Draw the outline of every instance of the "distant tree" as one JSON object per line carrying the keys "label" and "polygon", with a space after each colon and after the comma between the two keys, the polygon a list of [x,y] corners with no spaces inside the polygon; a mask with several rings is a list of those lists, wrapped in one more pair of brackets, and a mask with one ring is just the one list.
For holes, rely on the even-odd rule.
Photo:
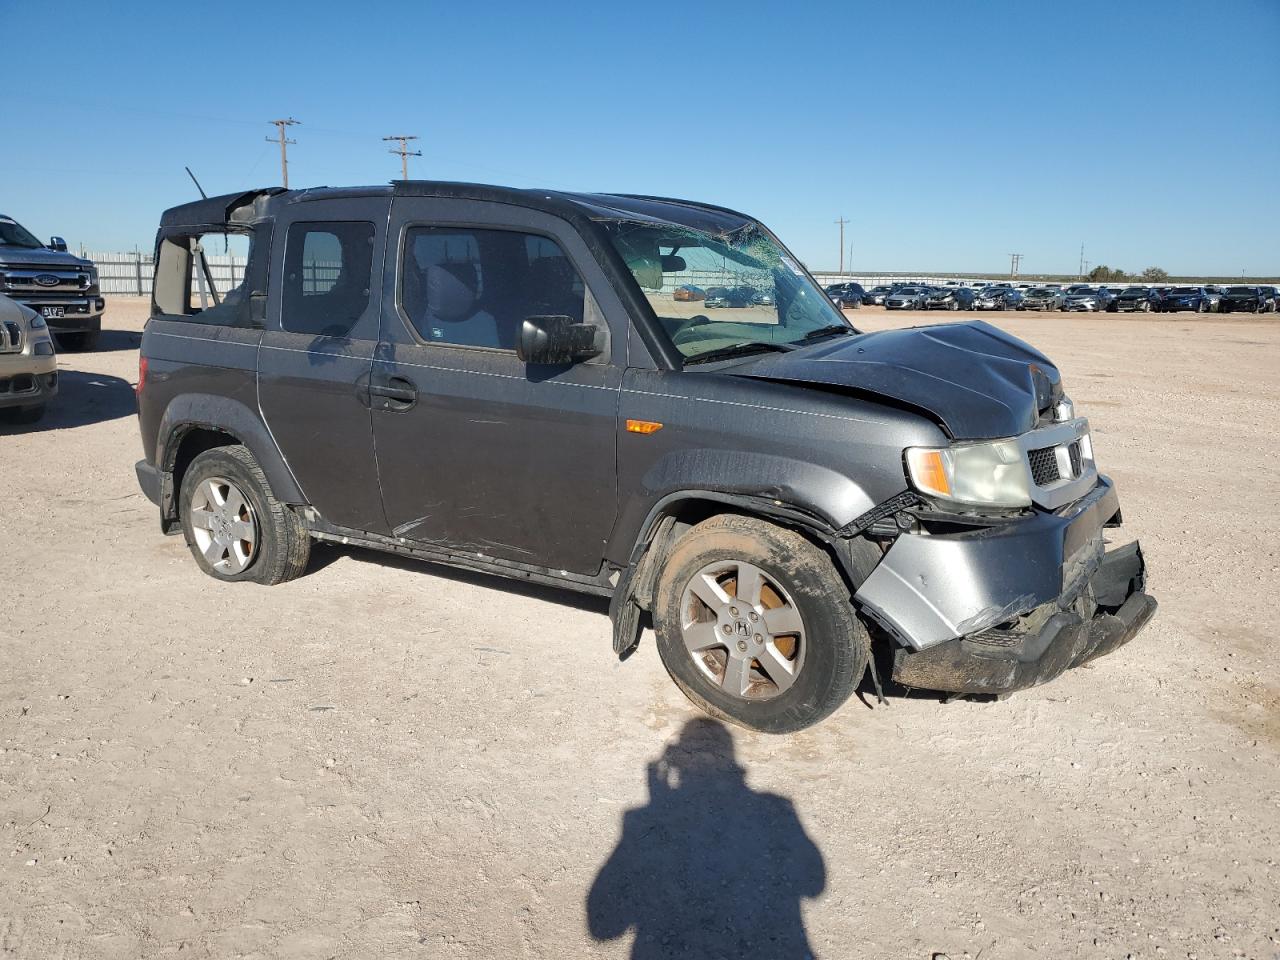
{"label": "distant tree", "polygon": [[1164,269],[1152,266],[1145,269],[1141,275],[1141,279],[1151,282],[1159,282],[1168,280],[1169,274]]}
{"label": "distant tree", "polygon": [[1100,282],[1117,281],[1126,279],[1127,275],[1124,270],[1111,268],[1105,265],[1099,265],[1089,272],[1088,277],[1091,281]]}

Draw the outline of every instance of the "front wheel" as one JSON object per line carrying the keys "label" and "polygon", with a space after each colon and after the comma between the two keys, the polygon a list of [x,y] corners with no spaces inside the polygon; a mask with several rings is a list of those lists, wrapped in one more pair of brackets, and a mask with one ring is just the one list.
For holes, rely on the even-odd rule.
{"label": "front wheel", "polygon": [[180,517],[185,539],[200,569],[218,580],[277,584],[296,578],[304,572],[309,558],[310,538],[302,519],[294,510],[276,500],[265,475],[246,446],[234,445],[207,450],[194,459],[183,477],[180,495]]}
{"label": "front wheel", "polygon": [[754,518],[722,514],[696,525],[678,541],[664,564],[653,609],[659,654],[670,676],[691,701],[710,714],[760,732],[789,733],[814,725],[846,702],[866,670],[871,637],[854,613],[848,588],[826,554],[800,534]]}

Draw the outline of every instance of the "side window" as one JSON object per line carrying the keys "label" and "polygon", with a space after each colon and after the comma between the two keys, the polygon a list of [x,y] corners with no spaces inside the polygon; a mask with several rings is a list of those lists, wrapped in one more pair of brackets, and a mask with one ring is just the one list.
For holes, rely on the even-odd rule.
{"label": "side window", "polygon": [[577,271],[560,246],[548,237],[514,231],[445,227],[411,227],[406,233],[401,270],[400,306],[423,341],[514,350],[523,320],[531,316],[569,316],[575,324],[596,319],[597,312]]}
{"label": "side window", "polygon": [[331,221],[327,222],[297,222],[290,225],[285,243],[285,265],[281,306],[281,326],[284,331],[319,336],[346,337],[362,316],[369,305],[374,231],[373,223],[356,221]]}
{"label": "side window", "polygon": [[160,245],[153,296],[156,311],[164,315],[184,317],[196,322],[228,326],[245,326],[250,324],[247,279],[254,256],[259,253],[258,245],[250,233],[206,232],[165,236]]}

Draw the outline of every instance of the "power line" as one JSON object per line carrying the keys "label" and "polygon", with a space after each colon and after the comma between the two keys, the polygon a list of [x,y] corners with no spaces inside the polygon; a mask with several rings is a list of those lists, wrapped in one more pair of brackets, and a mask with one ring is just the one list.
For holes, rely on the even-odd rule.
{"label": "power line", "polygon": [[851,221],[840,216],[834,223],[839,224],[840,236],[839,271],[838,272],[842,274],[844,271],[844,226]]}
{"label": "power line", "polygon": [[387,152],[400,155],[402,163],[402,180],[408,180],[407,169],[407,158],[410,156],[422,156],[421,151],[409,151],[407,145],[409,140],[416,140],[420,138],[415,135],[395,135],[382,137],[383,141],[399,141],[400,145],[398,149],[392,149]]}
{"label": "power line", "polygon": [[[288,190],[288,178],[287,145],[294,145],[297,141],[286,138],[286,128],[301,123],[292,118],[268,121],[278,127],[278,141],[281,153],[282,186]],[[276,142],[276,138],[266,137],[267,142]]]}

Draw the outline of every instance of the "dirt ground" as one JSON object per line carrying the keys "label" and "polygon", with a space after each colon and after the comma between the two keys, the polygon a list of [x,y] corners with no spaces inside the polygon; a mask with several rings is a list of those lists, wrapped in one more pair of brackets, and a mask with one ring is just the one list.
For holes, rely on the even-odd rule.
{"label": "dirt ground", "polygon": [[[248,957],[314,958],[821,957],[1280,957],[1280,677],[1274,645],[1280,612],[1280,429],[1280,320],[1011,315],[989,317],[1055,357],[1078,408],[1092,419],[1097,457],[1119,485],[1128,536],[1141,537],[1161,611],[1129,648],[1001,703],[895,696],[886,708],[854,699],[823,725],[792,737],[770,738],[702,721],[664,674],[650,636],[626,664],[613,658],[604,603],[355,550],[317,549],[309,575],[284,587],[223,586],[200,574],[180,538],[165,538],[132,473],[140,448],[131,390],[144,305],[112,299],[102,351],[62,356],[63,394],[42,425],[0,431],[0,955],[31,958]],[[869,308],[850,315],[866,328],[923,322]]]}

